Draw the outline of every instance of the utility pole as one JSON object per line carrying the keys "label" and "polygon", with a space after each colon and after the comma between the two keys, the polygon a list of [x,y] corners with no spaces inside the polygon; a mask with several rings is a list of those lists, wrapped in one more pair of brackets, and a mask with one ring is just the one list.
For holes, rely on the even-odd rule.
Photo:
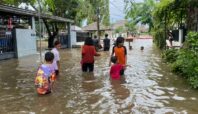
{"label": "utility pole", "polygon": [[97,33],[99,41],[100,43],[100,10],[98,6],[97,11]]}
{"label": "utility pole", "polygon": [[39,32],[40,46],[40,60],[42,64],[42,56],[41,43],[41,7],[40,0],[38,0],[39,8]]}

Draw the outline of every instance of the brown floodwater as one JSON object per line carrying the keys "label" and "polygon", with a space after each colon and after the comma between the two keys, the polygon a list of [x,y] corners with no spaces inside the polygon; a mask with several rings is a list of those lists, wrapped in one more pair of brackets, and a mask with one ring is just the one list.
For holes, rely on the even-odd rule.
{"label": "brown floodwater", "polygon": [[[134,50],[128,50],[128,63],[132,67],[128,67],[125,72],[125,76],[119,81],[113,81],[109,79],[109,69],[108,65],[110,53],[108,52],[101,52],[101,57],[96,57],[94,73],[82,73],[80,65],[80,49],[64,49],[60,51],[61,55],[61,68],[60,75],[56,81],[53,93],[42,96],[37,95],[34,85],[34,81],[35,73],[40,63],[39,58],[39,53],[35,55],[25,57],[18,59],[13,59],[0,61],[0,114],[188,114],[196,114],[198,110],[197,106],[198,102],[198,91],[190,88],[185,79],[171,73],[169,68],[166,64],[162,62],[160,52],[153,44],[151,39],[145,39],[141,40],[135,40],[132,44]],[[140,51],[140,46],[144,46],[144,50]]]}

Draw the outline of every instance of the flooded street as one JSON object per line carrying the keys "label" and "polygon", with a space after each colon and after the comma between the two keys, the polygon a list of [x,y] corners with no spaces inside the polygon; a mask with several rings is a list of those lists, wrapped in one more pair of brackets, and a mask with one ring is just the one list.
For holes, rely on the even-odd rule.
{"label": "flooded street", "polygon": [[[135,40],[132,44],[134,50],[128,50],[128,64],[132,66],[126,69],[125,76],[121,81],[111,81],[109,78],[109,71],[110,67],[108,67],[109,57],[110,56],[109,52],[101,52],[101,56],[96,58],[95,65],[95,69],[94,73],[82,73],[80,65],[81,51],[80,49],[67,49],[61,50],[61,68],[60,75],[55,83],[55,90],[51,94],[43,96],[37,95],[34,85],[34,81],[35,73],[40,63],[39,60],[39,54],[18,59],[15,59],[0,61],[0,114],[165,114],[163,113],[170,114],[196,114],[198,110],[197,106],[198,102],[198,91],[191,89],[184,79],[171,73],[169,68],[166,64],[162,62],[160,51],[153,46],[151,39],[144,39],[140,40]],[[144,50],[140,51],[140,46],[144,46]]]}

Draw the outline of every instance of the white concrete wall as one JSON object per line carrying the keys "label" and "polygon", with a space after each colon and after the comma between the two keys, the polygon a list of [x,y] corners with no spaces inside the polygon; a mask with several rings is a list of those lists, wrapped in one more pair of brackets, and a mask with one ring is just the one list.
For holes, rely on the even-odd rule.
{"label": "white concrete wall", "polygon": [[21,57],[29,55],[36,54],[36,34],[34,30],[30,29],[16,29],[15,34],[16,40],[16,44],[17,56],[18,58]]}
{"label": "white concrete wall", "polygon": [[183,40],[183,29],[179,29],[179,45],[182,46]]}
{"label": "white concrete wall", "polygon": [[74,45],[76,45],[77,39],[76,35],[76,31],[71,31],[71,43],[72,47]]}

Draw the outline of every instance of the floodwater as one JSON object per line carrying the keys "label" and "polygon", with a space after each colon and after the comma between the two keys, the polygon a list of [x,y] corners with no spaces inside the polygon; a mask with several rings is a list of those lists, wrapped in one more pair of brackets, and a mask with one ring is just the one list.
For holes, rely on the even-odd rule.
{"label": "floodwater", "polygon": [[[36,70],[39,64],[39,54],[18,59],[15,59],[0,61],[0,114],[188,114],[196,114],[198,110],[197,106],[198,102],[198,91],[191,89],[184,79],[171,73],[169,67],[164,63],[162,61],[159,50],[154,47],[151,39],[145,39],[141,40],[135,40],[132,44],[134,50],[128,50],[128,63],[132,67],[128,67],[125,72],[125,76],[119,81],[113,81],[109,80],[109,69],[108,65],[109,59],[109,52],[100,52],[101,56],[96,58],[94,73],[82,73],[80,67],[80,49],[67,49],[61,50],[61,72],[55,84],[55,90],[50,94],[42,96],[36,94],[34,83],[34,79]],[[139,46],[144,46],[145,48],[142,52]]]}

